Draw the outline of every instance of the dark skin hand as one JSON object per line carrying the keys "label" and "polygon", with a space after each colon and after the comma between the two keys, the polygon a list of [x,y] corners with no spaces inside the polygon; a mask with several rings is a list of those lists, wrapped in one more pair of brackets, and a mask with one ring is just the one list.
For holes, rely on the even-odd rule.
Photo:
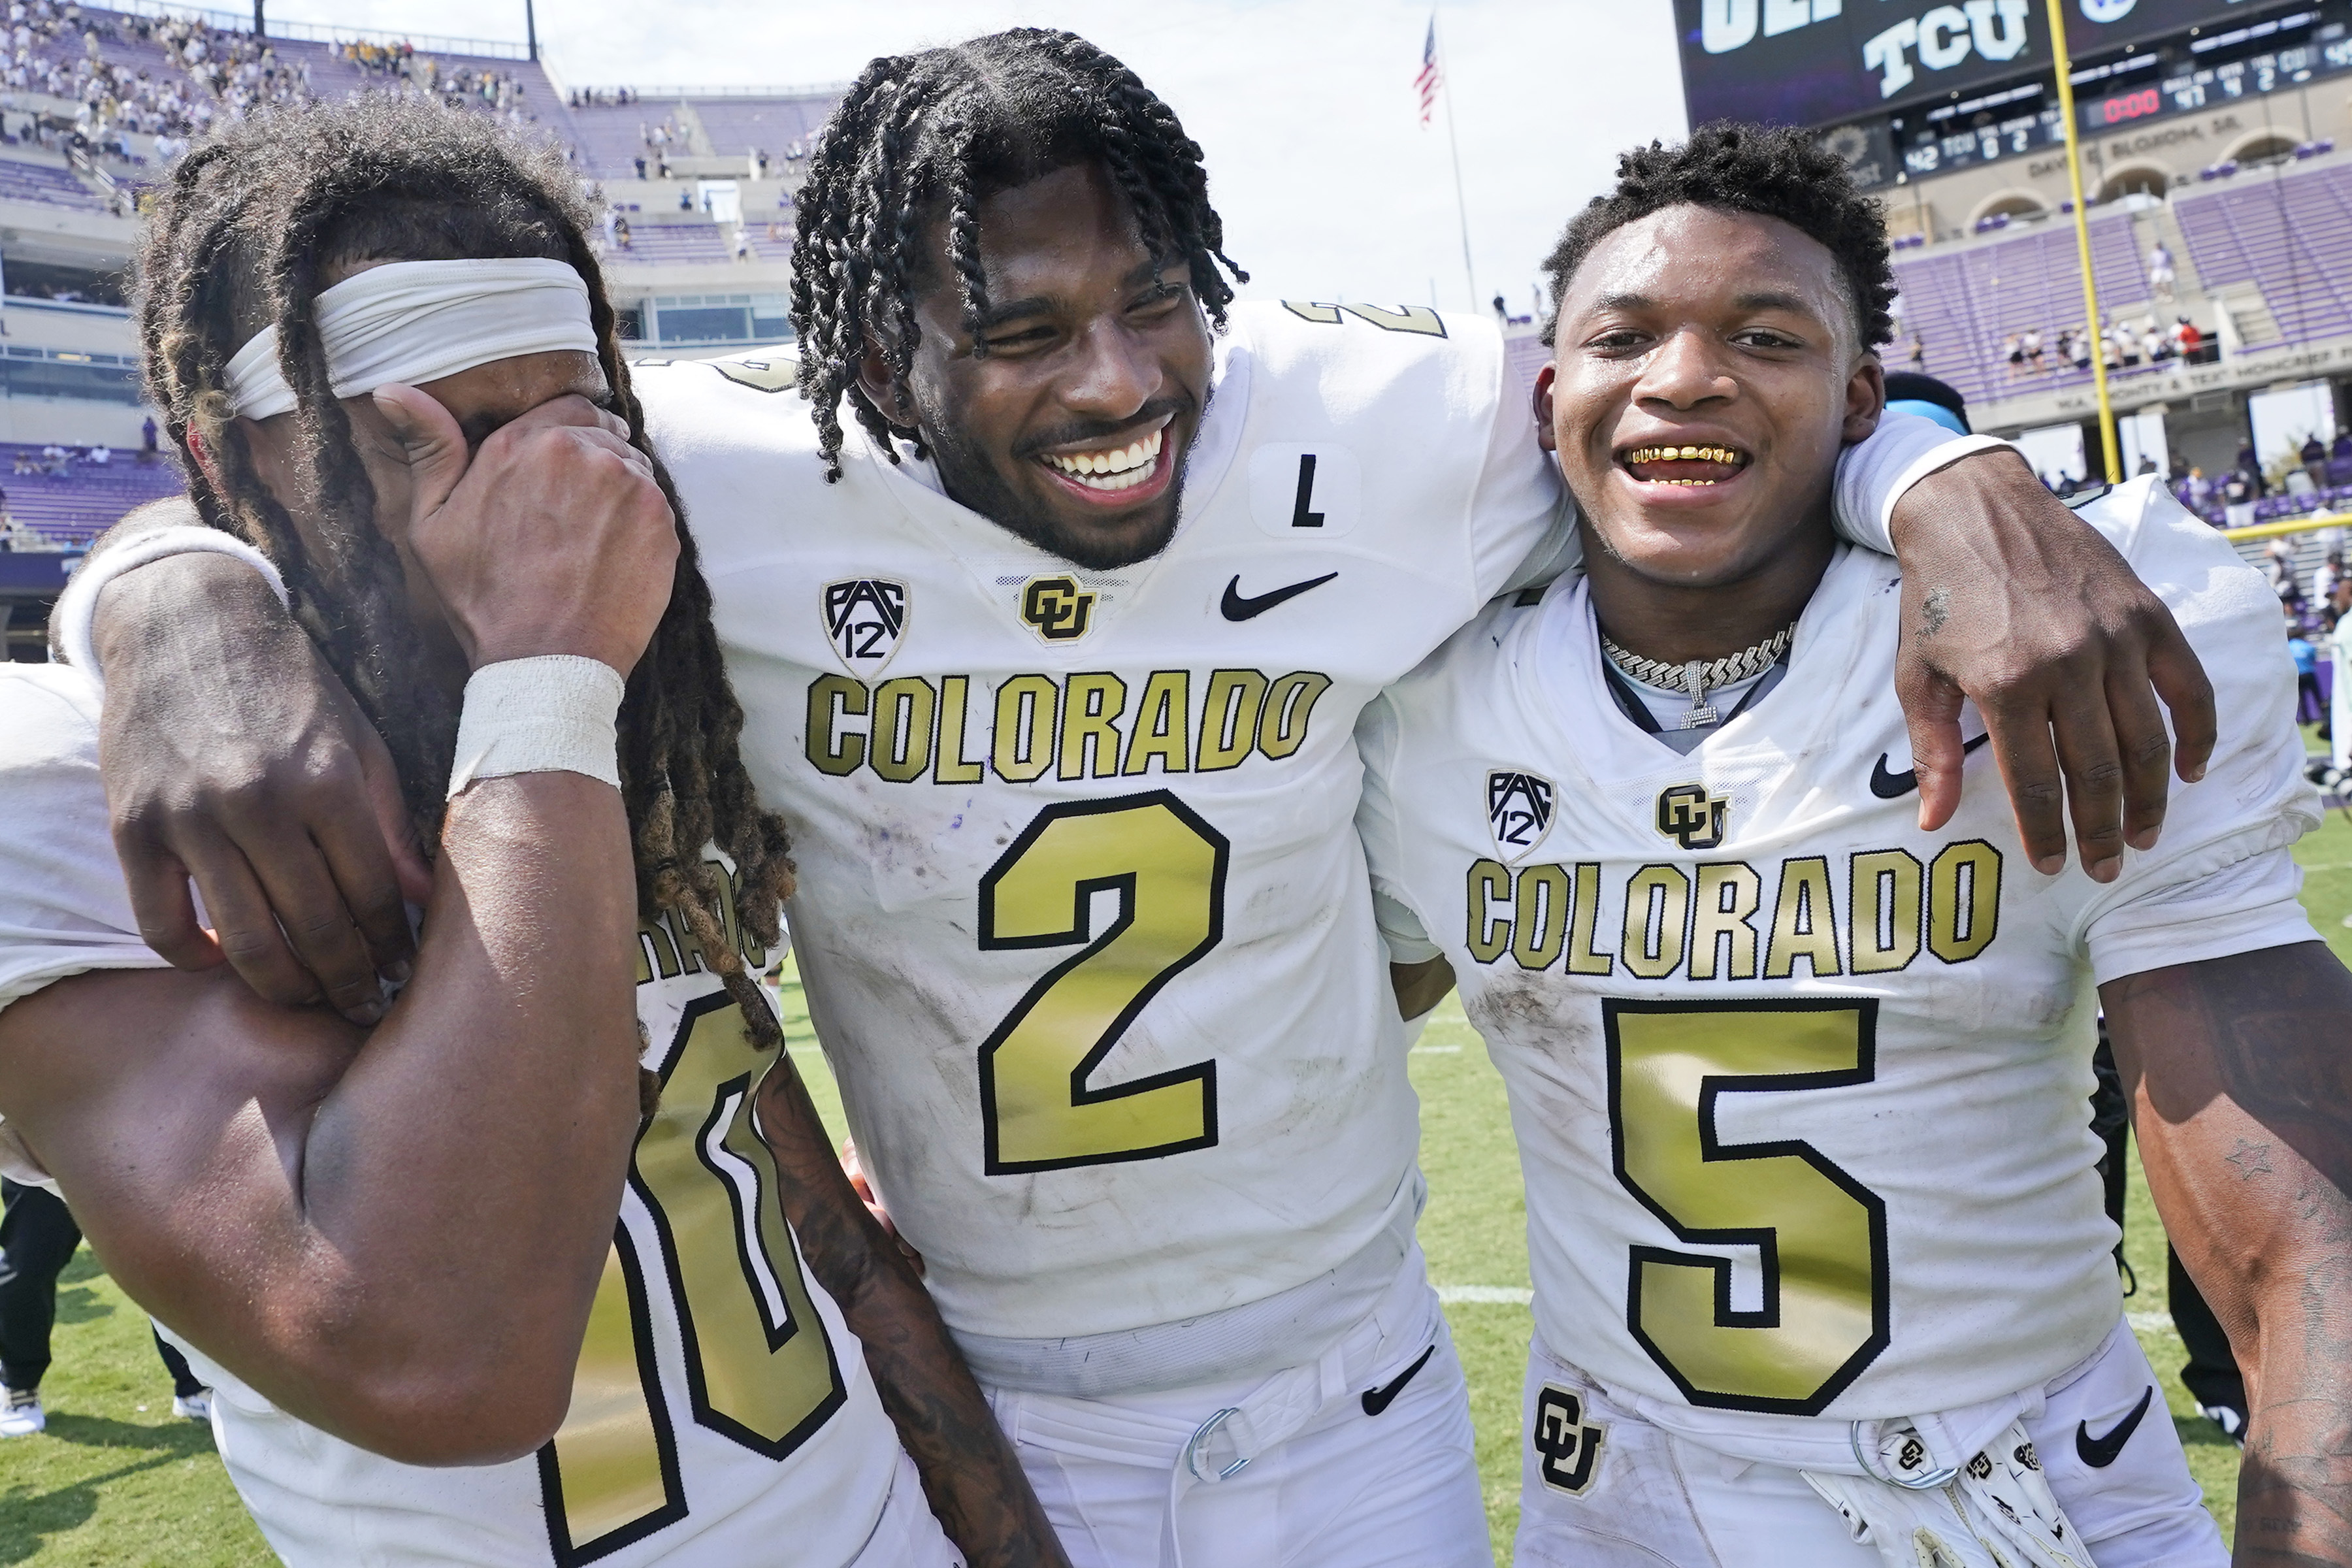
{"label": "dark skin hand", "polygon": [[785,1209],[811,1271],[834,1299],[858,1341],[902,1444],[917,1464],[931,1510],[973,1568],[1066,1568],[1067,1560],[985,1397],[957,1353],[910,1254],[893,1242],[856,1193],[787,1053],[763,1080],[757,1109],[761,1134],[784,1180]]}
{"label": "dark skin hand", "polygon": [[2246,1568],[2352,1564],[2352,1068],[2344,1044],[2352,1034],[2352,973],[2317,942],[2135,974],[2100,987],[2154,1198],[2167,1231],[2226,1331],[2245,1377],[2251,1418],[2240,1477],[2235,1562]]}

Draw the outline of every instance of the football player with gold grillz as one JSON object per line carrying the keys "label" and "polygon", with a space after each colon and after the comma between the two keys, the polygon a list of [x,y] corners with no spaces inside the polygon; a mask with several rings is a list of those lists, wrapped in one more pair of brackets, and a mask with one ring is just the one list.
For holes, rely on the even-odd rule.
{"label": "football player with gold grillz", "polygon": [[1546,437],[1583,517],[1586,575],[1497,603],[1366,713],[1363,832],[1404,1009],[1418,1013],[1454,983],[1507,1082],[1527,1183],[1537,1328],[1526,1390],[1521,1565],[2116,1567],[2221,1563],[2226,1555],[2122,1307],[2086,1107],[2097,1010],[2105,1008],[2160,1213],[2239,1349],[2254,1406],[2238,1514],[2240,1562],[2346,1563],[2352,1386],[2347,1073],[2352,977],[2309,928],[2288,846],[2316,823],[2273,600],[2222,539],[2144,479],[2084,509],[2169,606],[2217,683],[2221,728],[2210,772],[2174,800],[2163,837],[2048,877],[2033,869],[1990,757],[1970,763],[1955,816],[1926,825],[1892,678],[1900,647],[1951,611],[1930,595],[1911,617],[1897,562],[1838,542],[1828,511],[1835,462],[1879,420],[1891,280],[1882,216],[1806,134],[1722,125],[1624,158],[1619,185],[1572,222],[1553,258],[1555,356],[1538,390]]}

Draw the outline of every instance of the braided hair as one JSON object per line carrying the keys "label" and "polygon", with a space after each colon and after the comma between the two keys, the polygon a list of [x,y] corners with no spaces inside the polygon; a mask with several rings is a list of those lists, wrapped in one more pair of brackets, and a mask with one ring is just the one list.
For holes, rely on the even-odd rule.
{"label": "braided hair", "polygon": [[841,400],[846,394],[862,426],[898,461],[892,437],[920,442],[918,434],[874,403],[857,383],[870,344],[888,367],[895,406],[908,406],[919,295],[930,285],[924,237],[931,222],[941,221],[964,327],[974,333],[989,307],[977,213],[984,200],[1059,169],[1091,163],[1104,167],[1130,212],[1156,270],[1181,261],[1200,306],[1220,328],[1234,294],[1219,267],[1244,283],[1249,276],[1223,253],[1223,223],[1208,199],[1201,147],[1187,136],[1175,114],[1121,62],[1074,34],[1053,29],[1018,28],[909,56],[878,58],[868,64],[819,133],[798,200],[799,238],[792,257],[792,317],[800,342],[799,384],[812,404],[828,481],[840,479]]}
{"label": "braided hair", "polygon": [[[266,551],[285,574],[295,616],[385,742],[422,841],[435,848],[455,744],[457,704],[427,679],[398,554],[375,521],[376,495],[330,378],[315,301],[333,269],[359,261],[541,258],[570,263],[587,283],[599,361],[633,445],[645,451],[673,512],[684,518],[672,481],[650,445],[587,233],[588,213],[559,156],[483,117],[374,94],[340,105],[282,110],[233,123],[178,161],[159,196],[138,257],[136,313],[148,393],[184,460],[192,500],[205,521]],[[773,1019],[740,957],[729,905],[750,939],[772,950],[793,873],[782,820],[761,809],[738,751],[742,715],[727,679],[693,537],[683,526],[671,598],[646,654],[629,676],[619,718],[619,763],[642,916],[673,910],[736,999],[755,1038],[774,1041]],[[298,483],[321,547],[314,551],[260,477],[226,389],[228,359],[259,329],[278,327],[280,367],[297,397]],[[735,861],[740,898],[701,852],[714,841]],[[192,457],[200,442],[217,481]]]}

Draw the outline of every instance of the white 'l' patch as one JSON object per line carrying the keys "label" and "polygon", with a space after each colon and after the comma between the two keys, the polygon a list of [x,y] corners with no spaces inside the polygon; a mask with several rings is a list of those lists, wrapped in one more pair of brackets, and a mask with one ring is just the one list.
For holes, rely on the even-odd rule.
{"label": "white 'l' patch", "polygon": [[883,579],[858,579],[829,583],[820,591],[823,619],[833,651],[849,673],[863,679],[878,675],[893,658],[904,634],[908,608],[908,591],[902,583]]}
{"label": "white 'l' patch", "polygon": [[1486,777],[1486,810],[1497,856],[1505,864],[1515,865],[1534,853],[1547,837],[1556,814],[1557,788],[1552,782],[1532,772],[1493,770]]}

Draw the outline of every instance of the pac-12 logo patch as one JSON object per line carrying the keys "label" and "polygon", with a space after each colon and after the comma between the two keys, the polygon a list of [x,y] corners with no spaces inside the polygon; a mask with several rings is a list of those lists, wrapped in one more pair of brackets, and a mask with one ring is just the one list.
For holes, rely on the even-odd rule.
{"label": "pac-12 logo patch", "polygon": [[1579,1394],[1548,1384],[1538,1393],[1530,1437],[1531,1444],[1540,1459],[1538,1469],[1546,1487],[1570,1496],[1583,1497],[1595,1483],[1599,1460],[1605,1443],[1606,1424],[1585,1422],[1583,1403]]}
{"label": "pac-12 logo patch", "polygon": [[1686,850],[1713,848],[1723,843],[1729,798],[1712,796],[1703,784],[1690,784],[1667,787],[1657,797],[1655,825],[1659,832]]}
{"label": "pac-12 logo patch", "polygon": [[1495,846],[1501,859],[1511,864],[1532,853],[1545,838],[1553,821],[1557,804],[1557,788],[1550,781],[1528,772],[1493,770],[1486,777],[1486,808]]}
{"label": "pac-12 logo patch", "polygon": [[1022,620],[1047,642],[1073,641],[1084,637],[1089,628],[1097,597],[1096,591],[1082,588],[1074,577],[1065,574],[1032,578],[1024,585],[1019,605]]}
{"label": "pac-12 logo patch", "polygon": [[877,675],[895,655],[906,626],[909,595],[904,584],[882,579],[858,579],[830,583],[822,589],[823,619],[834,650],[852,674],[863,678]]}

